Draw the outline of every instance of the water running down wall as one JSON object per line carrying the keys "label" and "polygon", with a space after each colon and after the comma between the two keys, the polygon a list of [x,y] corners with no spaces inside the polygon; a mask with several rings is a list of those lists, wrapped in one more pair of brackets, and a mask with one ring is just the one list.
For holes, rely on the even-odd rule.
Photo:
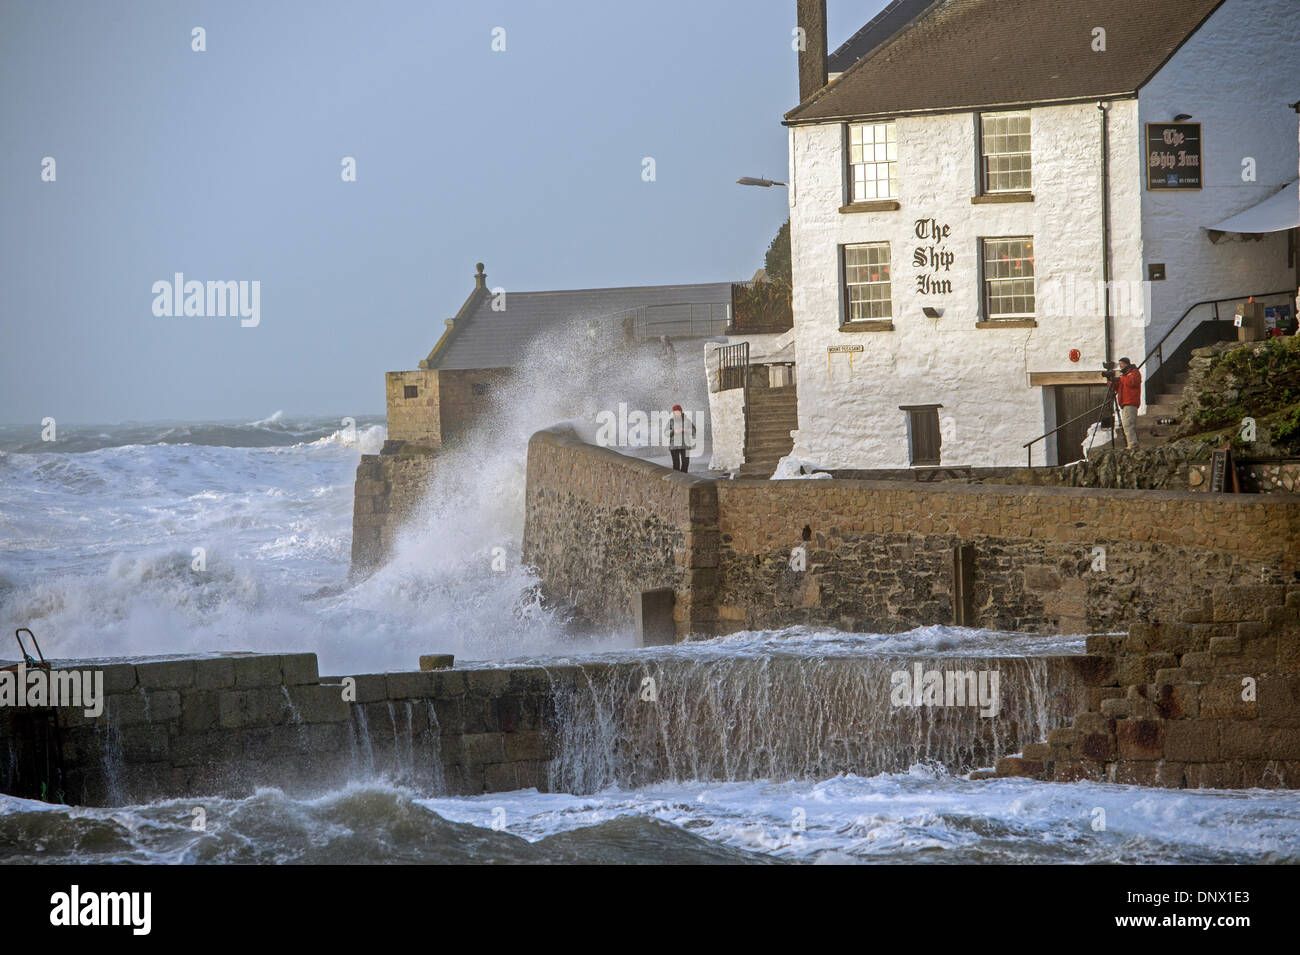
{"label": "water running down wall", "polygon": [[[389,674],[317,679],[313,655],[249,655],[107,664],[105,714],[93,719],[62,709],[65,764],[61,799],[75,804],[125,805],[161,799],[243,794],[268,785],[303,794],[378,775],[434,795],[527,789],[591,793],[612,785],[637,786],[664,780],[748,780],[758,778],[824,778],[845,772],[866,776],[928,763],[958,773],[993,763],[1063,723],[1087,701],[1077,657],[1008,658],[735,656],[722,654]],[[919,662],[925,670],[997,670],[1001,701],[996,717],[980,717],[973,708],[892,708],[891,673]],[[7,759],[0,760],[0,791],[30,793],[33,779],[20,755],[11,708],[0,714]]]}

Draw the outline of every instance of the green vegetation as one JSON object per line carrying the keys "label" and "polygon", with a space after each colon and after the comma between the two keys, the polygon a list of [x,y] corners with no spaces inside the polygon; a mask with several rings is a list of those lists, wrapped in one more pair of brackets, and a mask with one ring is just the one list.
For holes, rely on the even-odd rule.
{"label": "green vegetation", "polygon": [[765,258],[765,270],[769,281],[775,285],[782,286],[788,291],[792,288],[792,270],[790,232],[790,221],[787,219],[769,245]]}
{"label": "green vegetation", "polygon": [[[1231,348],[1213,357],[1189,409],[1190,413],[1180,437],[1201,436],[1230,441],[1235,447],[1270,454],[1300,454],[1300,337],[1288,336]],[[1248,417],[1255,419],[1256,441],[1246,442],[1241,434],[1243,420]]]}
{"label": "green vegetation", "polygon": [[758,282],[749,287],[739,286],[733,288],[734,324],[748,332],[783,331],[792,327],[791,287],[774,282]]}

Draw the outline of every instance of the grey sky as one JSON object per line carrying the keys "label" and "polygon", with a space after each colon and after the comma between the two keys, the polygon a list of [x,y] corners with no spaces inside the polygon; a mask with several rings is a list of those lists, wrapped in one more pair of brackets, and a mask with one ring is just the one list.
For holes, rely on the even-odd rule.
{"label": "grey sky", "polygon": [[[659,0],[655,3],[563,2],[88,2],[0,0],[0,422],[261,418],[281,408],[289,415],[381,413],[384,371],[415,366],[468,292],[475,260],[486,262],[490,285],[522,290],[730,280],[751,275],[785,214],[785,192],[734,186],[740,174],[785,178],[787,137],[779,118],[795,103],[794,0]],[[152,284],[179,272],[189,279],[261,281],[261,324],[243,329],[238,318],[159,318],[152,313]],[[880,10],[885,0],[831,0],[832,48]],[[357,182],[341,181],[341,160],[356,157]],[[192,28],[206,29],[206,52],[191,51]],[[655,158],[657,181],[642,181],[642,157]],[[54,157],[58,180],[42,182],[42,159]],[[492,51],[492,29],[505,28],[506,52]]]}

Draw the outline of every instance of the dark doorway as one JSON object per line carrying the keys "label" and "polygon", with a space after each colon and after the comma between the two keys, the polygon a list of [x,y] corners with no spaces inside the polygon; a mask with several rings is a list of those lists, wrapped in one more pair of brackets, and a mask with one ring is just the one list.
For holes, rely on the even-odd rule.
{"label": "dark doorway", "polygon": [[906,413],[908,418],[909,462],[911,466],[936,466],[940,464],[941,452],[941,438],[938,411],[943,405],[926,405],[922,406],[899,406]]}
{"label": "dark doorway", "polygon": [[666,645],[676,642],[676,630],[673,617],[675,595],[673,589],[661,589],[641,593],[636,603],[635,621],[636,635],[641,646],[651,646]]}
{"label": "dark doorway", "polygon": [[1069,422],[1082,415],[1086,416],[1068,425],[1056,433],[1056,463],[1063,466],[1083,458],[1083,444],[1086,439],[1089,426],[1099,419],[1101,412],[1088,413],[1106,401],[1107,389],[1106,385],[1055,385],[1055,421],[1052,427]]}

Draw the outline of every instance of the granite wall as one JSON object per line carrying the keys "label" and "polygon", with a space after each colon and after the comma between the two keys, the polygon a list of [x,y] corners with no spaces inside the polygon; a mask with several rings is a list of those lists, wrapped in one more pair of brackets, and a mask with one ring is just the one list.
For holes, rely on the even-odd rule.
{"label": "granite wall", "polygon": [[363,455],[357,470],[354,491],[354,508],[351,550],[351,568],[353,573],[362,573],[379,565],[389,553],[404,525],[416,511],[426,492],[437,459],[435,454],[417,451],[397,454]]}
{"label": "granite wall", "polygon": [[[1300,499],[1287,496],[1203,495],[1186,492],[1122,491],[1072,488],[833,481],[719,482],[718,491],[721,535],[717,615],[722,630],[810,623],[855,630],[891,632],[921,625],[953,622],[953,547],[973,545],[973,625],[998,629],[1074,633],[1126,628],[1132,622],[1172,619],[1215,584],[1290,581],[1300,566]],[[794,548],[803,546],[806,571],[792,570]]]}
{"label": "granite wall", "polygon": [[63,759],[61,783],[33,745],[33,723],[41,715],[27,707],[0,708],[0,780],[0,792],[86,805],[126,805],[167,798],[246,794],[263,785],[301,794],[380,775],[436,793],[471,794],[545,785],[554,742],[546,730],[557,688],[584,679],[578,667],[448,670],[318,677],[315,654],[249,654],[189,658],[55,663],[55,670],[103,671],[104,704],[99,716],[87,716],[81,706],[57,708]]}
{"label": "granite wall", "polygon": [[1088,679],[1090,705],[1067,726],[1051,731],[1044,741],[1026,747],[1020,756],[999,759],[995,774],[1057,780],[1087,779],[1178,788],[1300,788],[1300,586],[1218,587],[1191,605],[1176,623],[1134,626],[1128,634],[1089,636],[1088,649],[1094,665]]}
{"label": "granite wall", "polygon": [[673,613],[677,636],[712,632],[718,555],[716,483],[588,445],[561,429],[536,433],[529,442],[523,561],[539,570],[547,598],[576,610],[580,622],[597,630],[629,626],[636,616],[635,603],[643,592],[670,588],[675,594]]}
{"label": "granite wall", "polygon": [[887,632],[953,622],[953,548],[972,545],[973,625],[1000,629],[1074,633],[1126,628],[1130,623],[1173,619],[1213,585],[1294,582],[1300,569],[1300,499],[1292,495],[1209,495],[1190,492],[846,480],[736,481],[705,482],[544,431],[530,443],[524,559],[538,568],[546,592],[596,628],[626,626],[633,620],[633,603],[643,591],[670,586],[676,595],[678,636],[804,624]]}

